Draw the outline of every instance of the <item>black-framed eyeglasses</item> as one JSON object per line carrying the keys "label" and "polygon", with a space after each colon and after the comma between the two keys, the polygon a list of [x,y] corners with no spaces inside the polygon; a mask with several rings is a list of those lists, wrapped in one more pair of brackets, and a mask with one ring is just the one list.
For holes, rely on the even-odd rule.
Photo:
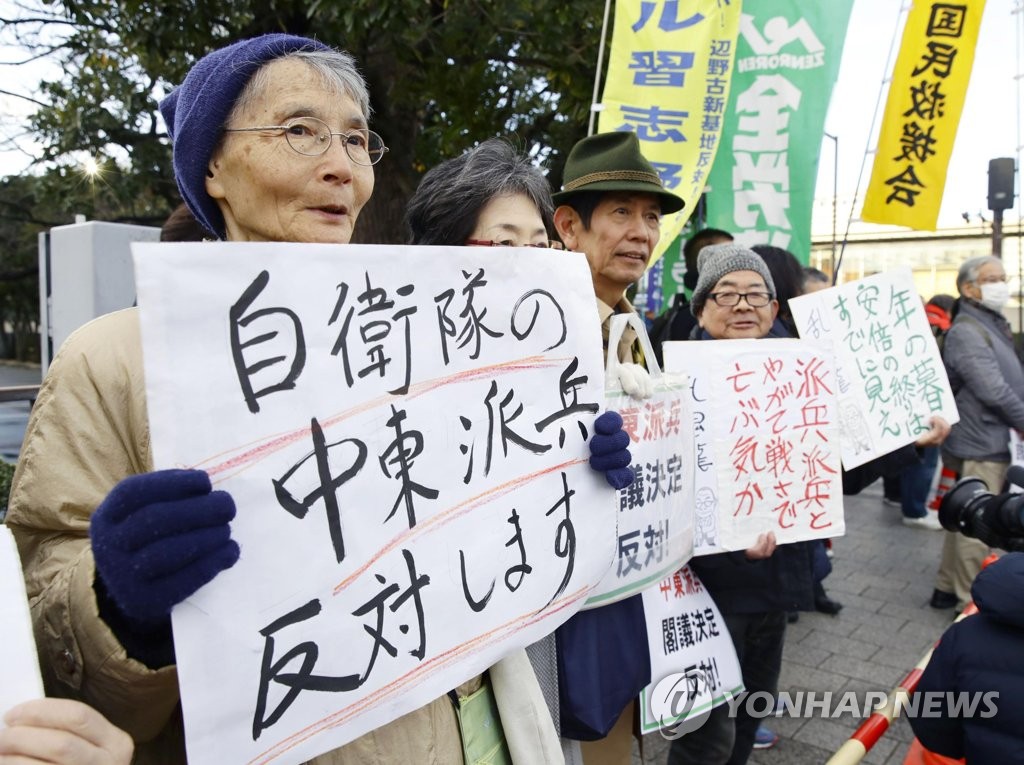
{"label": "black-framed eyeglasses", "polygon": [[496,240],[484,240],[469,239],[465,241],[465,246],[491,247],[510,247],[521,246],[547,249],[562,250],[563,246],[561,242],[554,240],[550,240],[540,243],[535,243],[519,245],[510,240],[494,241]]}
{"label": "black-framed eyeglasses", "polygon": [[774,296],[769,292],[750,292],[746,293],[730,292],[719,292],[717,293],[709,293],[708,298],[712,300],[718,305],[724,307],[734,307],[738,305],[742,297],[751,308],[757,308],[764,307],[770,304]]}
{"label": "black-framed eyeglasses", "polygon": [[380,136],[372,130],[364,129],[356,129],[346,132],[335,132],[322,120],[312,117],[301,117],[288,120],[281,125],[238,128],[227,128],[224,132],[251,132],[280,131],[291,148],[298,153],[307,156],[318,156],[324,154],[330,147],[335,135],[343,138],[342,144],[350,160],[356,164],[364,166],[372,166],[379,162],[388,150]]}

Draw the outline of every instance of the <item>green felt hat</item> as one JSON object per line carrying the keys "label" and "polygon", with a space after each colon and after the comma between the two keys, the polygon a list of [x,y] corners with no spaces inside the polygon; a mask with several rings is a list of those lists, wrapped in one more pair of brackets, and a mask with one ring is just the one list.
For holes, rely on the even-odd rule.
{"label": "green felt hat", "polygon": [[685,202],[679,196],[665,189],[660,178],[652,165],[643,157],[636,134],[631,132],[611,132],[589,136],[576,143],[570,152],[565,165],[562,190],[552,195],[556,205],[565,204],[575,194],[586,191],[613,192],[617,191],[650,193],[659,197],[662,214],[677,212],[683,208]]}

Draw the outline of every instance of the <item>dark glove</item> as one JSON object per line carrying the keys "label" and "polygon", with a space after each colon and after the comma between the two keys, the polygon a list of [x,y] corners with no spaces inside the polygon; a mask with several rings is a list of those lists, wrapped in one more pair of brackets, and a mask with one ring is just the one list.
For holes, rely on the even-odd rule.
{"label": "dark glove", "polygon": [[623,422],[621,416],[616,411],[607,411],[598,417],[594,423],[595,435],[591,438],[589,446],[591,451],[590,464],[592,468],[605,474],[605,478],[612,487],[619,490],[629,486],[635,478],[634,470],[630,467],[631,455],[627,448],[630,441],[628,433],[622,429]]}
{"label": "dark glove", "polygon": [[90,533],[97,575],[97,590],[103,589],[128,622],[142,628],[167,622],[171,609],[236,562],[239,556],[239,547],[230,537],[229,523],[235,516],[234,502],[227,492],[212,490],[208,474],[198,470],[164,470],[133,476],[123,480],[114,487],[92,515]]}

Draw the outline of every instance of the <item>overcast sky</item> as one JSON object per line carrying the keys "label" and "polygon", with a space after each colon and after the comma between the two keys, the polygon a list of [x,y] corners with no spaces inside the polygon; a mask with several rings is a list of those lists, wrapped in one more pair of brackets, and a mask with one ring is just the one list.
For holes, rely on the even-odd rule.
{"label": "overcast sky", "polygon": [[[1011,14],[1012,9],[1023,4],[1021,0],[987,0],[968,91],[949,167],[939,219],[939,227],[964,225],[961,213],[968,212],[975,222],[980,210],[987,219],[988,161],[995,157],[1016,157],[1019,131],[1018,81],[1015,77],[1020,68],[1017,37],[1022,21],[1021,14]],[[839,137],[839,198],[848,204],[853,198],[861,166],[869,145],[869,133],[874,117],[875,129],[870,146],[873,150],[886,101],[877,102],[898,50],[906,14],[901,14],[899,0],[854,0],[840,71],[826,121],[826,131]],[[822,141],[816,198],[831,201],[833,184],[833,141]],[[870,175],[873,154],[865,165],[856,207],[859,211]],[[1004,213],[1004,222],[1017,221],[1018,205]],[[899,24],[901,35],[896,37],[891,62],[888,55]],[[844,229],[847,216],[840,212],[839,233]],[[831,206],[819,204],[816,214],[827,208],[830,217]]]}

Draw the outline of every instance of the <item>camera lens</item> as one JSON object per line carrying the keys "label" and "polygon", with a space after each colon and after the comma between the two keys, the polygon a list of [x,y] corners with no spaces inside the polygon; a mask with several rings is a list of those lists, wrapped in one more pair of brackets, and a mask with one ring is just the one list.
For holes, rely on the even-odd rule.
{"label": "camera lens", "polygon": [[960,480],[948,491],[941,501],[939,511],[939,520],[944,529],[951,531],[958,531],[966,536],[974,537],[972,520],[975,513],[987,500],[993,496],[987,489],[987,485],[981,479],[968,477]]}

